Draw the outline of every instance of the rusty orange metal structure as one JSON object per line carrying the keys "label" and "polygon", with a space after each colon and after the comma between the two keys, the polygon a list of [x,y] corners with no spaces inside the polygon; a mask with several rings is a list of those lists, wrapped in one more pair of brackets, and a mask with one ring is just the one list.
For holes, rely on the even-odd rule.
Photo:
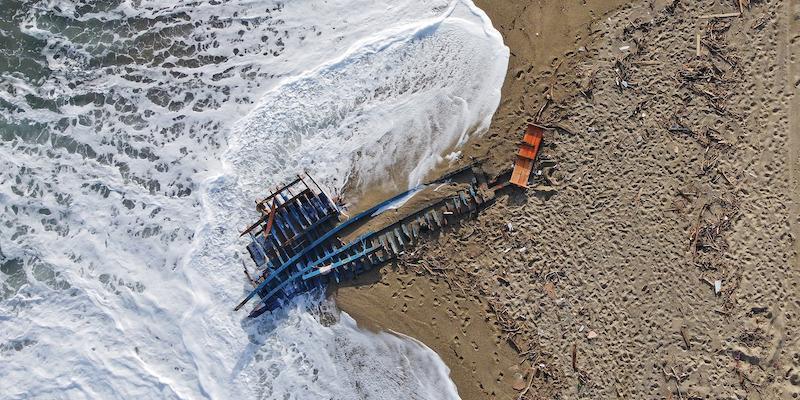
{"label": "rusty orange metal structure", "polygon": [[526,189],[527,185],[534,161],[538,153],[543,136],[543,129],[537,126],[529,124],[525,131],[522,144],[521,143],[510,181],[513,184]]}

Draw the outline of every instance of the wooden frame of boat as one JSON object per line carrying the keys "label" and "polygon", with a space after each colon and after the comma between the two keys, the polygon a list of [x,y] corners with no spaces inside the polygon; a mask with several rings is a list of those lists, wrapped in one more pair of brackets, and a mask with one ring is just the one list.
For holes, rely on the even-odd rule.
{"label": "wooden frame of boat", "polygon": [[[434,231],[452,223],[463,214],[472,213],[494,196],[493,192],[487,189],[484,174],[472,164],[425,185],[447,182],[456,175],[465,174],[472,176],[468,184],[455,195],[408,213],[405,218],[374,231],[367,231],[348,243],[344,243],[339,236],[371,218],[376,213],[413,192],[416,188],[401,193],[341,222],[339,218],[343,215],[333,201],[309,175],[301,176],[274,191],[262,200],[256,202],[256,209],[261,215],[257,221],[246,228],[240,236],[249,235],[251,241],[246,248],[258,271],[252,275],[246,266],[244,272],[254,289],[233,309],[239,310],[255,297],[260,300],[248,316],[255,317],[279,307],[287,300],[296,295],[324,285],[328,280],[343,281],[390,260],[418,241],[424,231]],[[308,185],[306,179],[314,185]]]}

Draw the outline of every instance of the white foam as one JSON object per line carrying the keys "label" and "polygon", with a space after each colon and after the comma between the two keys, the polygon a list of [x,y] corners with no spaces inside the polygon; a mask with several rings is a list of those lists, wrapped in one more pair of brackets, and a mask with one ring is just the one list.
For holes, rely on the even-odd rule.
{"label": "white foam", "polygon": [[[360,42],[341,57],[273,90],[264,97],[259,107],[251,112],[230,141],[231,163],[244,185],[254,187],[268,175],[286,179],[295,171],[305,168],[316,170],[327,185],[340,188],[342,180],[356,175],[359,188],[383,184],[387,190],[416,186],[441,159],[443,152],[466,141],[469,133],[485,131],[498,104],[508,56],[499,33],[487,25],[486,16],[473,5],[458,1],[442,14],[381,31]],[[407,182],[394,182],[387,178],[398,174],[409,178]]]}
{"label": "white foam", "polygon": [[[0,81],[1,128],[13,133],[0,141],[0,199],[6,220],[0,226],[0,258],[10,272],[18,259],[25,268],[12,274],[0,273],[0,375],[5,383],[0,398],[275,398],[330,392],[340,399],[357,392],[350,378],[374,369],[402,367],[400,377],[366,386],[363,397],[392,398],[382,387],[392,388],[402,398],[439,398],[433,391],[455,395],[444,366],[431,350],[407,338],[361,331],[346,317],[328,327],[297,305],[268,332],[253,336],[253,327],[230,309],[246,288],[241,272],[242,246],[236,231],[252,217],[252,199],[305,166],[331,190],[338,190],[352,171],[366,184],[379,181],[389,170],[411,178],[390,185],[408,186],[416,182],[439,161],[440,154],[486,126],[496,106],[509,53],[483,13],[466,0],[433,4],[410,1],[301,1],[266,3],[232,0],[219,7],[207,2],[124,1],[86,11],[83,3],[63,0],[31,5],[18,25],[23,33],[43,43],[41,54],[53,72],[41,80],[4,72]],[[39,98],[47,107],[32,105],[29,98]]]}
{"label": "white foam", "polygon": [[[387,399],[459,399],[456,389],[448,377],[449,371],[434,352],[418,341],[406,336],[384,332],[374,333],[358,328],[354,320],[345,313],[332,312],[339,320],[334,324],[320,322],[332,317],[326,309],[333,305],[323,302],[321,313],[317,311],[319,300],[301,297],[276,316],[271,316],[247,326],[251,341],[249,349],[242,353],[238,365],[249,364],[256,365],[264,372],[248,382],[264,389],[263,397],[296,399],[329,398],[346,400]],[[315,308],[312,312],[307,311],[308,306]]]}

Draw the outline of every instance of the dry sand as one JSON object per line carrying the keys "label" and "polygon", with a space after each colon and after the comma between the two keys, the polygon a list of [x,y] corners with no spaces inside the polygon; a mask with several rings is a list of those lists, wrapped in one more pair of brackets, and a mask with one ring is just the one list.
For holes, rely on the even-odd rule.
{"label": "dry sand", "polygon": [[794,399],[800,397],[800,264],[797,237],[800,231],[800,3],[792,1],[743,2],[743,16],[702,19],[701,15],[739,11],[737,1],[568,2],[477,1],[503,35],[512,52],[502,102],[489,133],[469,143],[468,155],[482,157],[496,174],[509,167],[523,126],[530,121],[560,128],[548,130],[539,163],[543,170],[530,189],[501,191],[496,202],[477,217],[420,245],[393,265],[335,292],[338,305],[366,326],[403,332],[422,341],[442,355],[464,400],[500,398]]}

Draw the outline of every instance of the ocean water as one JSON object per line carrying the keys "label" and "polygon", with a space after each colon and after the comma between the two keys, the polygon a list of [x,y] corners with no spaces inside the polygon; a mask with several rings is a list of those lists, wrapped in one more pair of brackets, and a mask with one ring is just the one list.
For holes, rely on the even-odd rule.
{"label": "ocean water", "polygon": [[249,260],[237,233],[255,216],[252,200],[305,168],[332,192],[340,193],[346,184],[363,190],[376,185],[400,189],[412,186],[469,136],[485,130],[498,103],[509,52],[486,16],[468,0],[414,1],[309,0],[277,1],[216,0],[202,1],[94,0],[0,1],[0,295],[0,399],[75,398],[450,399],[459,397],[443,362],[424,344],[399,334],[366,332],[317,293],[299,299],[278,313],[249,321],[231,309],[248,288],[241,270]]}

